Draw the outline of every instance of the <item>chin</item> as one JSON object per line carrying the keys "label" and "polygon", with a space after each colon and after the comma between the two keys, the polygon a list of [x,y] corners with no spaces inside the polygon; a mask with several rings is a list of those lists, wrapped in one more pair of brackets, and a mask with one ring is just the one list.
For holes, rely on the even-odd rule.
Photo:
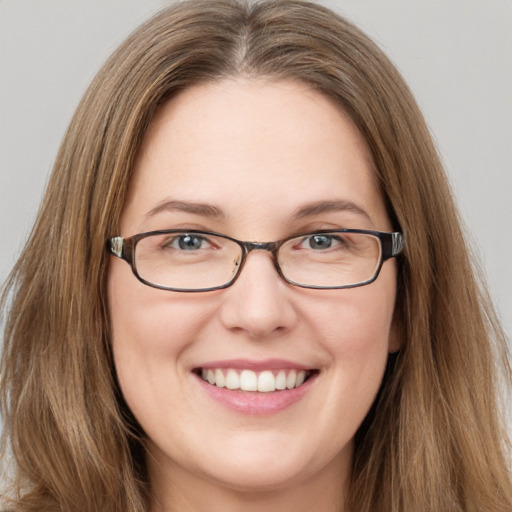
{"label": "chin", "polygon": [[228,489],[242,493],[249,494],[253,493],[258,494],[281,490],[294,487],[311,477],[311,471],[304,468],[302,469],[292,463],[289,467],[281,464],[277,467],[275,459],[273,462],[255,467],[251,464],[234,464],[227,472],[225,467],[223,472],[212,474],[212,479],[216,484]]}

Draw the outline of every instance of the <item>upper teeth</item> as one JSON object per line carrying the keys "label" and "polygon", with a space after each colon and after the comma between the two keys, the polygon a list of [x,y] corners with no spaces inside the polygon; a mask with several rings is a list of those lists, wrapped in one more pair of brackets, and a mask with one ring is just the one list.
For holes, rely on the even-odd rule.
{"label": "upper teeth", "polygon": [[218,387],[225,387],[232,390],[240,389],[244,391],[248,391],[271,392],[277,390],[291,389],[299,386],[306,380],[307,372],[303,370],[298,371],[294,370],[280,370],[276,372],[269,370],[258,372],[246,369],[239,371],[232,369],[203,369],[201,373],[202,379]]}

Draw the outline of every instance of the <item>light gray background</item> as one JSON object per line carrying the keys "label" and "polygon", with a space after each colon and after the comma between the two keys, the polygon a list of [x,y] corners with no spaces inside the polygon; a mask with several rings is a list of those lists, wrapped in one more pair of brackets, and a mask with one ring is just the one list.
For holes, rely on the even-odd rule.
{"label": "light gray background", "polygon": [[[346,15],[369,33],[388,53],[405,76],[425,113],[442,155],[473,245],[485,271],[509,337],[512,332],[512,110],[512,0],[324,0],[325,4]],[[82,93],[103,61],[131,30],[152,13],[169,2],[162,0],[2,0],[0,4],[0,281],[4,280],[29,231],[61,138]]]}

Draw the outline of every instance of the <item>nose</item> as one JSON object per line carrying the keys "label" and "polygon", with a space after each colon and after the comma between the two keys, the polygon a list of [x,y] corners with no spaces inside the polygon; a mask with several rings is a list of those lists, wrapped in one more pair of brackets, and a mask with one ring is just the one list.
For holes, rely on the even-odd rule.
{"label": "nose", "polygon": [[248,255],[240,275],[235,283],[224,291],[224,298],[221,308],[220,317],[223,324],[227,329],[244,334],[253,339],[260,339],[277,335],[290,330],[295,324],[297,320],[297,314],[292,300],[293,289],[277,273],[270,253],[264,251],[254,250]]}

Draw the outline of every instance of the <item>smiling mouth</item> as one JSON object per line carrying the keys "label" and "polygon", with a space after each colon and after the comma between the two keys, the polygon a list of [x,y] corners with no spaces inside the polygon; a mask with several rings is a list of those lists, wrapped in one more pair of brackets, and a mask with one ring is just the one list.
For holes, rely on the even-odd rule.
{"label": "smiling mouth", "polygon": [[266,393],[278,391],[283,391],[297,388],[304,384],[318,370],[300,370],[290,369],[255,371],[247,369],[219,368],[203,368],[196,371],[200,378],[211,385],[220,388],[226,388],[230,390],[248,391]]}

